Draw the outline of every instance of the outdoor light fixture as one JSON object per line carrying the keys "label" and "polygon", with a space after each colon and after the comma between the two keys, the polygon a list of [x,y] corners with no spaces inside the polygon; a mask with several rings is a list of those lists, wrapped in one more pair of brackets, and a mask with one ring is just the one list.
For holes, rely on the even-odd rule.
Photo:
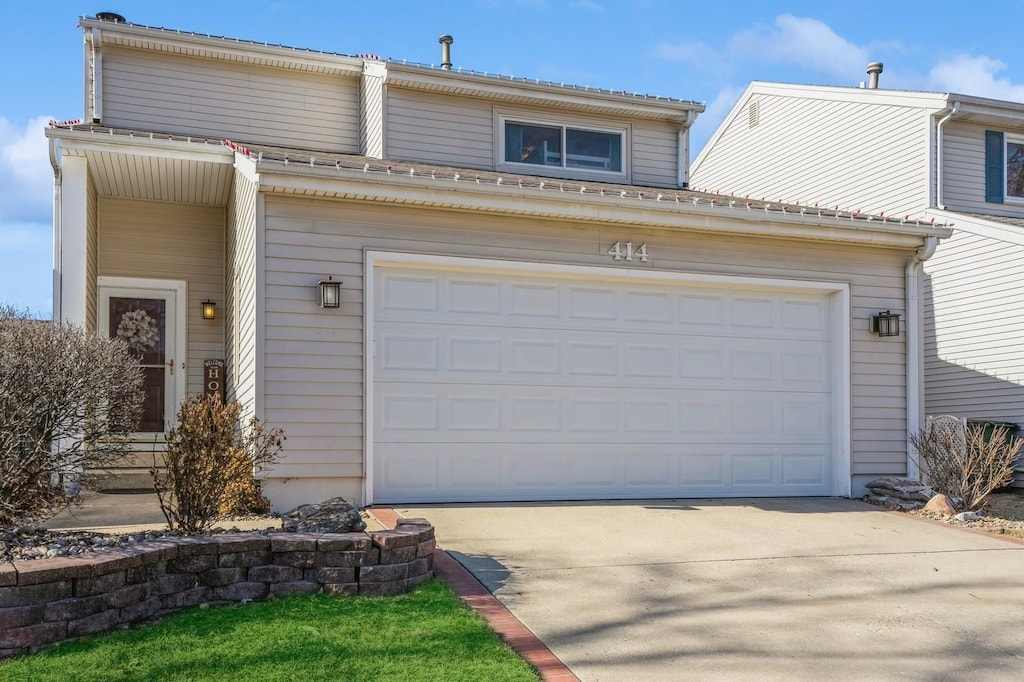
{"label": "outdoor light fixture", "polygon": [[875,333],[880,337],[892,337],[899,336],[900,332],[899,326],[900,314],[885,311],[871,317],[871,331]]}
{"label": "outdoor light fixture", "polygon": [[202,309],[202,316],[204,320],[214,320],[215,318],[216,305],[214,301],[210,300],[204,300],[201,305]]}
{"label": "outdoor light fixture", "polygon": [[341,281],[335,281],[329,276],[327,280],[322,280],[318,282],[319,298],[320,308],[340,308],[340,293]]}

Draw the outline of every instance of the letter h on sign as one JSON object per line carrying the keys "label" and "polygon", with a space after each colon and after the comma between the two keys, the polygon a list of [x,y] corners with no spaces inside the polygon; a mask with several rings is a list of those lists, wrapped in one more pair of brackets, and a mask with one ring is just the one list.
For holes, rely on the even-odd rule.
{"label": "letter h on sign", "polygon": [[222,403],[225,397],[224,388],[224,381],[225,375],[224,360],[204,360],[204,394],[208,399],[217,396]]}

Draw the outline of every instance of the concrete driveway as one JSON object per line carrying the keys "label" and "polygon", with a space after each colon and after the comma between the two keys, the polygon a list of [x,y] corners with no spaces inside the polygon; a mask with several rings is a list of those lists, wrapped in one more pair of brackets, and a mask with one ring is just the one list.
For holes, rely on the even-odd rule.
{"label": "concrete driveway", "polygon": [[434,524],[439,541],[583,680],[765,680],[821,679],[1024,680],[1024,546],[841,499],[764,499],[395,507],[402,516],[424,516]]}

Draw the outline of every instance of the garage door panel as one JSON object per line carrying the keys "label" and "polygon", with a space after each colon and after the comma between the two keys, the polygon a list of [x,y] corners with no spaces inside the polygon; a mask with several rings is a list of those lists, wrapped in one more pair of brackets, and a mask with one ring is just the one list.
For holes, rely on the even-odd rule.
{"label": "garage door panel", "polygon": [[474,500],[589,499],[622,499],[648,497],[776,495],[828,495],[830,472],[817,452],[804,448],[771,449],[762,444],[723,446],[719,445],[637,444],[625,448],[608,444],[553,446],[525,443],[515,450],[494,450],[478,444],[425,444],[383,446],[375,473],[380,490],[386,490],[387,502],[450,501],[472,496]]}
{"label": "garage door panel", "polygon": [[724,442],[813,443],[826,447],[831,440],[830,403],[828,393],[746,392],[723,390],[647,389],[625,388],[592,397],[574,387],[539,387],[535,386],[398,384],[378,386],[374,403],[379,425],[373,437],[376,443],[405,443],[429,441],[494,443],[517,442],[569,443],[574,442]]}
{"label": "garage door panel", "polygon": [[375,501],[386,502],[831,494],[833,475],[831,304],[827,295],[789,291],[757,291],[662,283],[607,281],[558,275],[450,271],[418,267],[377,268],[373,281],[385,294],[374,297],[373,469]]}
{"label": "garage door panel", "polygon": [[556,336],[556,331],[497,328],[489,330],[458,325],[435,325],[384,323],[377,325],[375,371],[377,381],[436,382],[439,371],[450,381],[516,384],[525,382],[544,385],[663,386],[704,386],[709,379],[728,383],[728,387],[743,390],[829,390],[829,343],[803,340],[795,349],[793,340],[708,339],[681,334],[645,334],[628,331],[591,331],[571,333],[572,338],[536,339],[537,335]]}
{"label": "garage door panel", "polygon": [[619,328],[629,327],[642,332],[690,332],[696,336],[827,340],[830,334],[828,302],[815,294],[788,294],[788,299],[690,287],[667,290],[664,285],[631,283],[608,285],[583,284],[554,277],[548,282],[537,282],[543,277],[471,277],[402,268],[394,271],[379,271],[377,280],[385,295],[378,297],[374,313],[378,322],[433,323],[552,329],[562,331],[607,330],[612,321]]}

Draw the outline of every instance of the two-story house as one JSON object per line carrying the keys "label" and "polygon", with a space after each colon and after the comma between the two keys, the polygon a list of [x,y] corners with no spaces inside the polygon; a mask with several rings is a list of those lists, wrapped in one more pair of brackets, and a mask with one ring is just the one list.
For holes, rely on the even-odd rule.
{"label": "two-story house", "polygon": [[878,214],[897,220],[907,217],[952,224],[954,232],[925,263],[921,310],[906,309],[907,316],[922,314],[925,334],[908,342],[919,345],[924,359],[924,410],[930,415],[950,414],[970,420],[1024,424],[1024,315],[1021,311],[1024,293],[1019,259],[1024,255],[1024,104],[956,94],[878,89],[878,63],[867,88],[835,87],[756,82],[749,85],[693,164],[693,187]]}
{"label": "two-story house", "polygon": [[905,302],[907,266],[951,232],[944,226],[717,196],[687,190],[689,129],[703,106],[690,101],[487,75],[451,67],[446,36],[443,68],[280,47],[137,25],[108,14],[82,18],[86,67],[84,121],[57,123],[48,130],[55,172],[55,315],[132,343],[146,366],[149,395],[140,443],[158,441],[184,394],[208,389],[205,363],[222,360],[227,395],[287,433],[285,456],[264,482],[276,508],[342,495],[363,503],[442,501],[859,494],[869,479],[905,470],[907,390],[916,390],[903,340],[872,333],[870,319]]}

